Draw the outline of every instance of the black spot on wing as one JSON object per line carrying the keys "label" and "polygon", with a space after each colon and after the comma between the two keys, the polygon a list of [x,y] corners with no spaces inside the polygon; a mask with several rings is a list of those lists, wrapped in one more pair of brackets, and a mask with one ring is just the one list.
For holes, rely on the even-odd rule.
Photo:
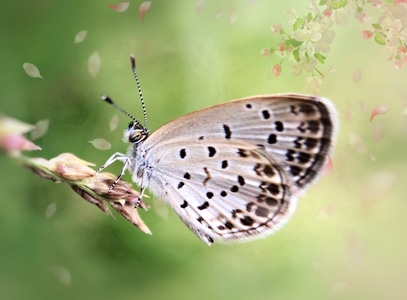
{"label": "black spot on wing", "polygon": [[203,204],[197,207],[199,210],[203,210],[209,207],[209,202],[205,201]]}
{"label": "black spot on wing", "polygon": [[232,134],[232,133],[229,126],[225,124],[224,123],[223,128],[225,133],[225,137],[226,139],[230,139]]}
{"label": "black spot on wing", "polygon": [[209,153],[208,152],[209,157],[213,157],[216,153],[216,149],[214,147],[210,146],[207,148]]}

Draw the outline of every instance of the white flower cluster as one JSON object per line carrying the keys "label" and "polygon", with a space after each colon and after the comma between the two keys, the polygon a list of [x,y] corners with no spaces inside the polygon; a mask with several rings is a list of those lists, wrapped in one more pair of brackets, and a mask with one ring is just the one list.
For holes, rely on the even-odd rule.
{"label": "white flower cluster", "polygon": [[322,73],[319,69],[320,65],[324,64],[326,56],[330,51],[330,47],[335,38],[334,25],[345,25],[351,17],[362,23],[368,23],[368,10],[379,11],[380,15],[378,22],[372,24],[374,31],[365,30],[361,32],[364,39],[368,39],[374,36],[375,41],[381,45],[385,45],[395,63],[397,69],[407,64],[407,31],[407,0],[395,0],[394,4],[383,4],[382,0],[319,0],[319,4],[312,0],[308,7],[310,12],[304,16],[298,16],[294,9],[287,11],[288,20],[283,24],[273,24],[271,30],[282,39],[276,47],[266,48],[261,51],[262,56],[267,57],[272,54],[280,58],[280,62],[272,66],[272,72],[275,76],[279,76],[283,70],[282,65],[285,61],[292,61],[291,74],[298,75],[305,73],[309,74],[304,83],[315,90],[321,85],[322,81],[333,69],[329,68]]}

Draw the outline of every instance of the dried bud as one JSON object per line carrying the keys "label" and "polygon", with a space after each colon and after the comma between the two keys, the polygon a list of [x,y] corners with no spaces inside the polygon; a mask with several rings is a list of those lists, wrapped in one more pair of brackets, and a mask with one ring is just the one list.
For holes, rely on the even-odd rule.
{"label": "dried bud", "polygon": [[103,211],[105,213],[108,215],[112,215],[109,209],[102,200],[98,199],[94,197],[88,193],[81,189],[77,186],[72,185],[71,188],[85,200],[92,204],[93,204]]}
{"label": "dried bud", "polygon": [[49,161],[49,165],[50,169],[54,171],[58,175],[68,180],[74,181],[83,179],[91,176],[96,172],[88,166],[94,166],[94,164],[88,162],[80,159],[74,155],[70,153],[63,153]]}
{"label": "dried bud", "polygon": [[126,219],[137,227],[145,233],[151,235],[152,233],[140,217],[137,210],[134,205],[128,202],[114,201],[116,202],[110,202],[110,205]]}

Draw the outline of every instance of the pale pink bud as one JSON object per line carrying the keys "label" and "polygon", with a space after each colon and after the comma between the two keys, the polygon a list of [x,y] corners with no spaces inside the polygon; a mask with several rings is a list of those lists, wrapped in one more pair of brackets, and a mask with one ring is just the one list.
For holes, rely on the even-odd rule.
{"label": "pale pink bud", "polygon": [[281,65],[279,64],[275,64],[272,68],[272,74],[277,77],[281,74]]}

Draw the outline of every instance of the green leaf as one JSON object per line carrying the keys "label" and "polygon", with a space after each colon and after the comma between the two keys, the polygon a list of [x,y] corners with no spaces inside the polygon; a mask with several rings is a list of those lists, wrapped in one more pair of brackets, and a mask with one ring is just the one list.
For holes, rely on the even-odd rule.
{"label": "green leaf", "polygon": [[303,27],[305,23],[304,19],[302,18],[297,18],[294,24],[293,23],[293,28],[295,32],[298,29]]}
{"label": "green leaf", "polygon": [[312,21],[313,17],[311,12],[310,11],[307,15],[307,22],[308,22]]}
{"label": "green leaf", "polygon": [[299,48],[296,49],[295,48],[292,52],[292,55],[297,62],[300,62],[299,53]]}
{"label": "green leaf", "polygon": [[381,30],[382,29],[380,25],[381,24],[375,23],[373,23],[372,26],[374,29],[380,29]]}
{"label": "green leaf", "polygon": [[332,9],[335,10],[337,10],[338,9],[346,6],[348,1],[346,0],[332,0],[330,4]]}
{"label": "green leaf", "polygon": [[290,39],[286,41],[285,40],[285,45],[286,45],[288,49],[289,46],[293,46],[295,48],[299,47],[299,46],[303,43],[295,39]]}
{"label": "green leaf", "polygon": [[328,0],[322,0],[319,2],[319,6],[323,6],[326,5],[327,1]]}
{"label": "green leaf", "polygon": [[317,60],[319,63],[324,64],[324,62],[326,58],[325,56],[320,53],[315,53],[314,56]]}
{"label": "green leaf", "polygon": [[386,45],[387,43],[386,38],[385,40],[385,36],[382,32],[378,32],[376,33],[375,34],[374,39],[378,44],[382,45]]}

